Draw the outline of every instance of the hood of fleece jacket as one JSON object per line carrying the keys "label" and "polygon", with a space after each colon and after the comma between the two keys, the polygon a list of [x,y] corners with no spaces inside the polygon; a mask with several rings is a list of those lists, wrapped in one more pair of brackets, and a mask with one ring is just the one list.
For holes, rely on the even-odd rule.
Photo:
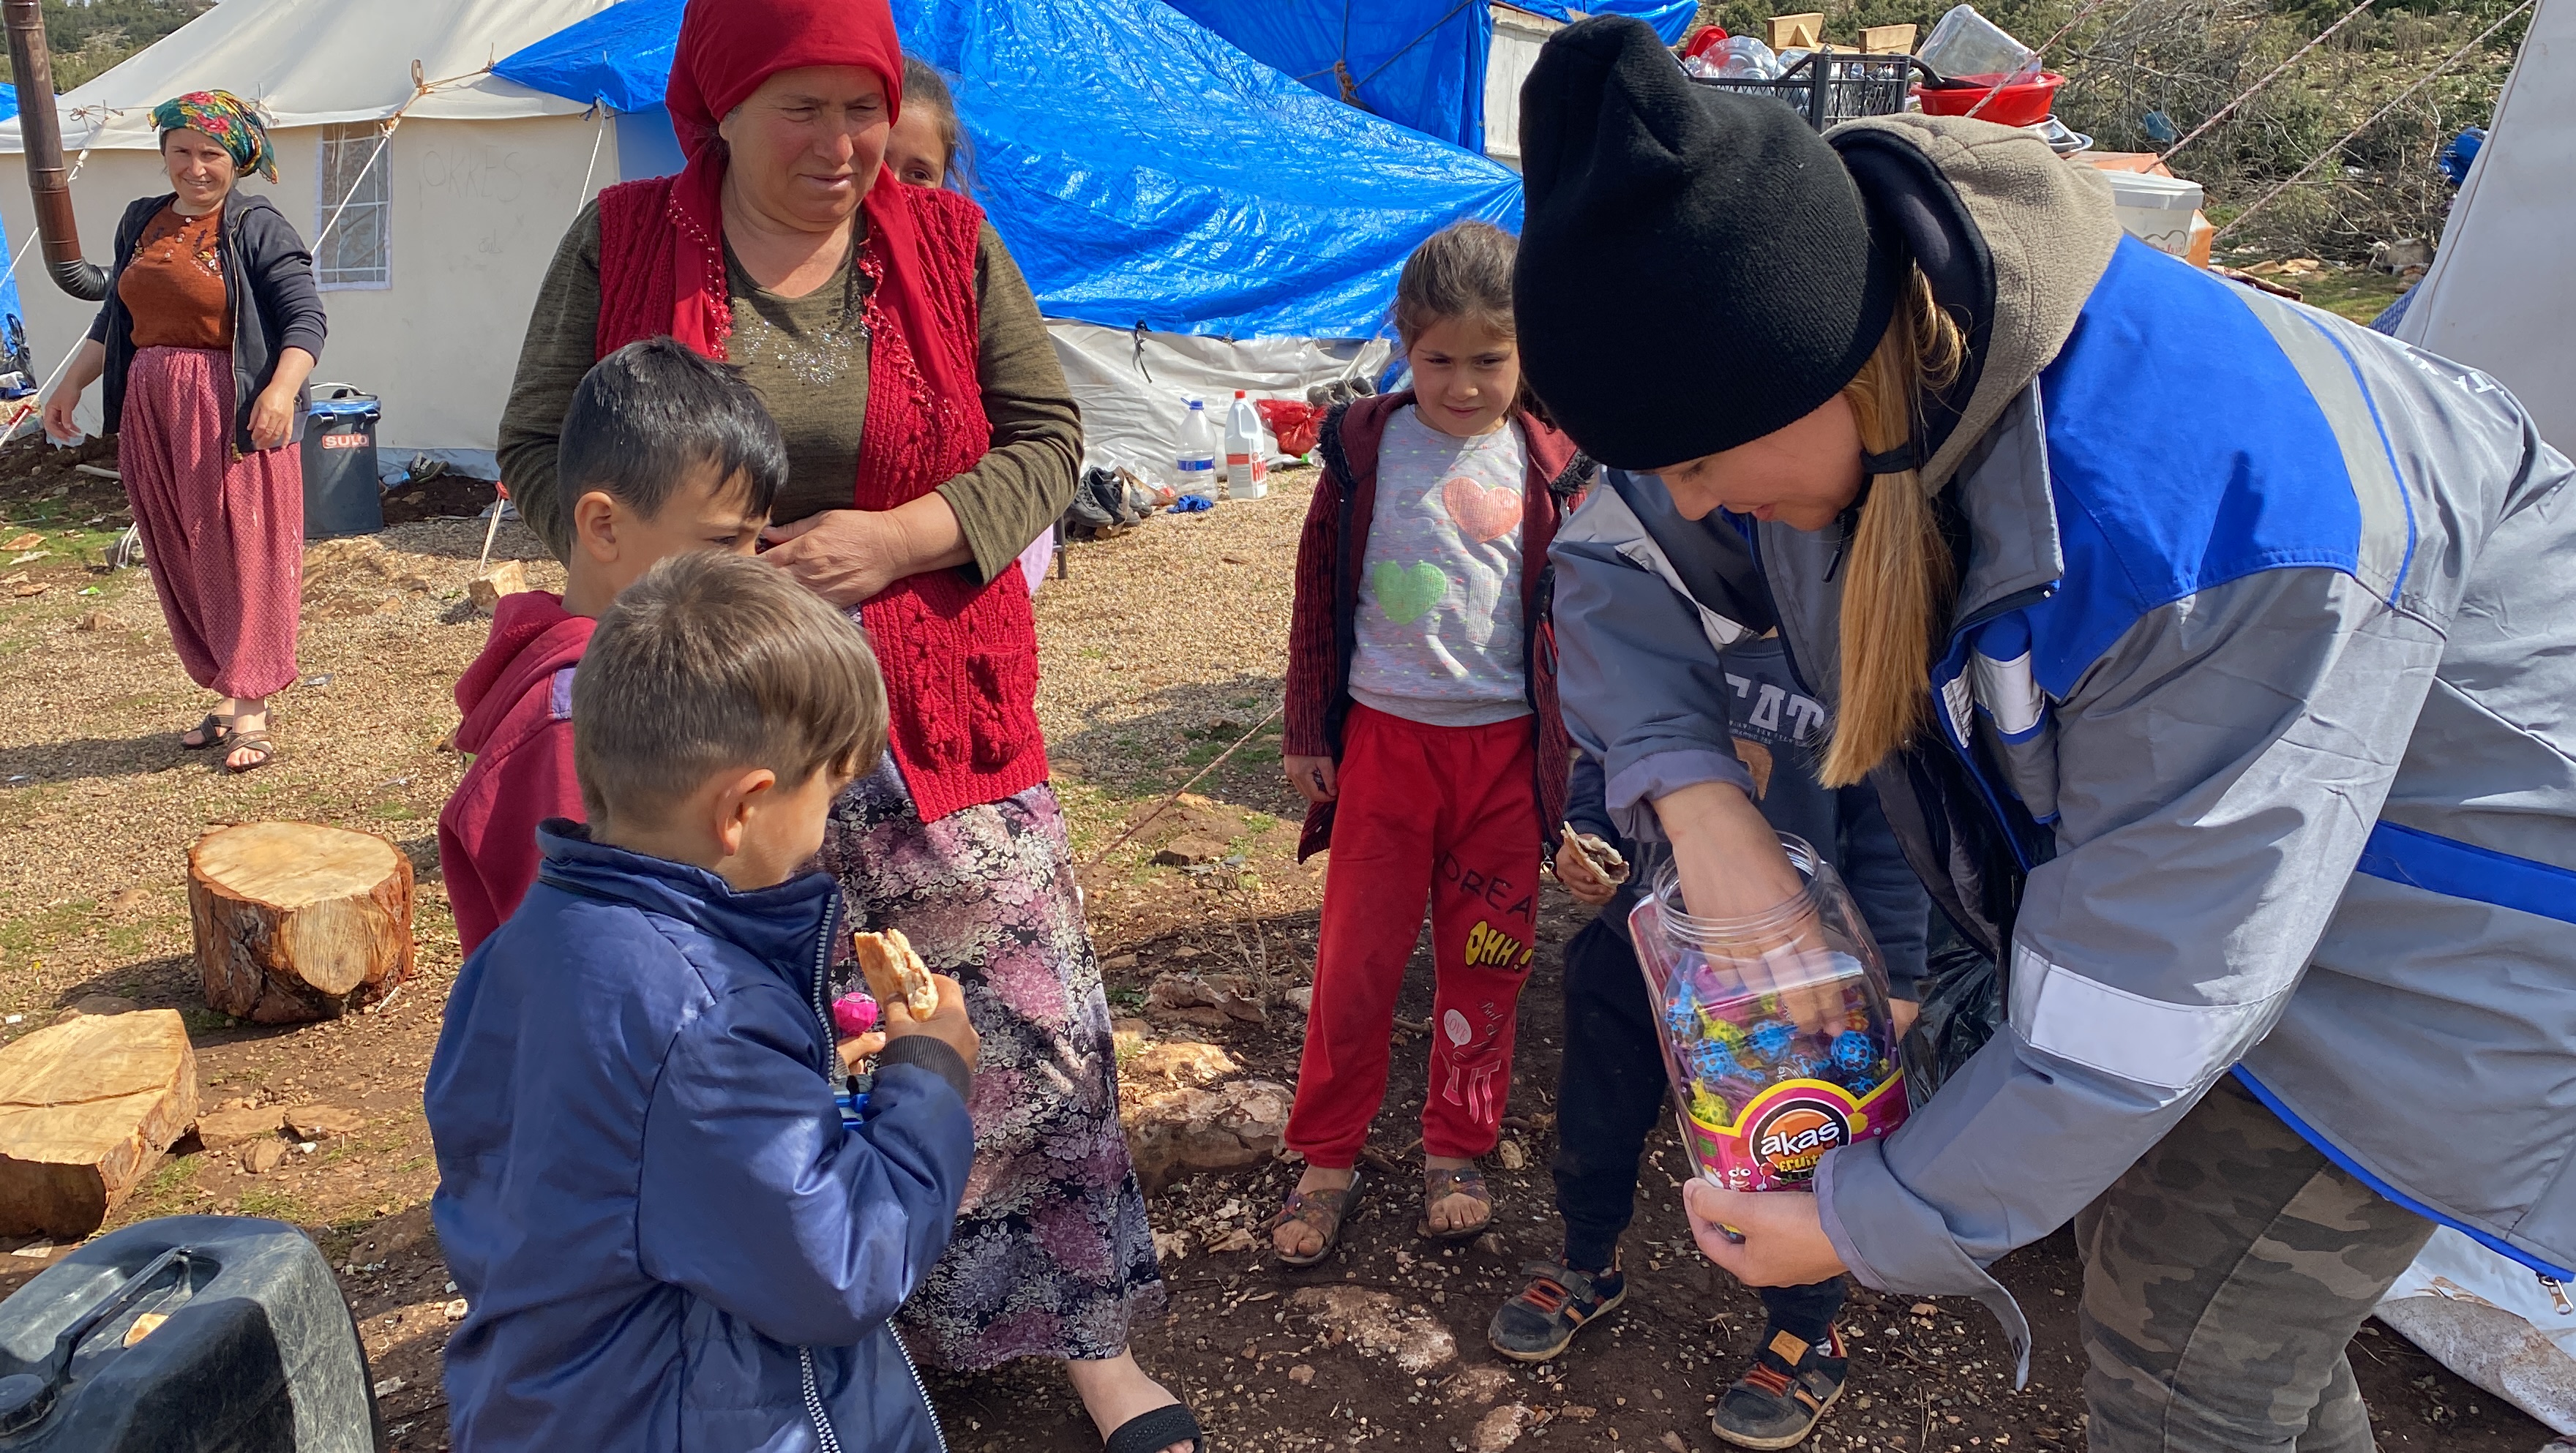
{"label": "hood of fleece jacket", "polygon": [[2122,236],[2107,180],[2096,169],[2057,158],[2038,137],[2019,129],[1971,119],[1910,114],[1850,121],[1827,133],[1878,220],[1898,229],[1939,302],[1965,325],[1969,358],[1958,383],[1927,408],[1921,483],[1928,493],[1940,490],[2011,400],[2058,355]]}
{"label": "hood of fleece jacket", "polygon": [[486,648],[458,681],[454,696],[464,719],[455,736],[456,749],[469,755],[484,752],[525,695],[564,667],[578,662],[596,626],[595,619],[567,614],[558,595],[531,591],[504,596],[499,602]]}

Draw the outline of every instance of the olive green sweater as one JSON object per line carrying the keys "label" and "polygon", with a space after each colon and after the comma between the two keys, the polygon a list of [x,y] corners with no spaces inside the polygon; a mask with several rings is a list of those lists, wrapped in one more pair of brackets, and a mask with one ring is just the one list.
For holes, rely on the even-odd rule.
{"label": "olive green sweater", "polygon": [[[971,469],[939,486],[959,521],[974,561],[961,568],[979,581],[992,579],[1059,516],[1073,495],[1082,448],[1079,416],[1028,285],[989,223],[982,230],[978,261],[981,390],[991,429],[991,451]],[[851,293],[848,268],[805,297],[789,299],[757,289],[733,262],[727,250],[736,361],[762,395],[786,439],[792,472],[772,511],[776,523],[850,505],[866,402],[867,340],[842,317]],[[561,421],[594,356],[599,300],[600,235],[595,201],[581,212],[563,239],[539,289],[499,432],[500,469],[520,512],[559,558],[569,544],[557,501],[556,458]]]}

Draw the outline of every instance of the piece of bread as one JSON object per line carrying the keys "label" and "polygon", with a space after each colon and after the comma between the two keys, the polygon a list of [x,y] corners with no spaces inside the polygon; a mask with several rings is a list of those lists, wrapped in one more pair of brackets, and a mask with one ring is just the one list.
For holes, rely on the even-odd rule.
{"label": "piece of bread", "polygon": [[1624,884],[1630,875],[1630,866],[1622,855],[1600,836],[1578,832],[1567,822],[1561,826],[1565,843],[1569,847],[1608,882],[1614,885]]}
{"label": "piece of bread", "polygon": [[927,968],[899,930],[890,929],[880,932],[855,932],[852,936],[852,949],[872,995],[881,1003],[901,1002],[915,1020],[926,1020],[938,1009],[938,993]]}

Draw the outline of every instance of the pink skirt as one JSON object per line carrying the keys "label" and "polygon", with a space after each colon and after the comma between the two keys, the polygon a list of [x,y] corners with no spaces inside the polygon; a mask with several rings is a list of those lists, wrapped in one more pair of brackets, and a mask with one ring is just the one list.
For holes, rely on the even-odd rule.
{"label": "pink skirt", "polygon": [[232,359],[226,351],[155,347],[139,351],[130,366],[120,428],[118,467],[145,549],[147,565],[182,664],[196,684],[231,698],[262,698],[295,682],[302,554],[303,506],[299,450],[292,445],[235,457],[231,448],[234,398]]}

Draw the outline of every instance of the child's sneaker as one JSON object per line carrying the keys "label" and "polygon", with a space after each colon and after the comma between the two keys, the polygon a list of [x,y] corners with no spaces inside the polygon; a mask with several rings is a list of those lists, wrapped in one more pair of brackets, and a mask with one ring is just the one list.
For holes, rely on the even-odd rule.
{"label": "child's sneaker", "polygon": [[1753,1367],[1721,1396],[1712,1420],[1713,1431],[1724,1441],[1747,1449],[1770,1450],[1790,1448],[1805,1439],[1843,1390],[1848,1366],[1847,1351],[1837,1327],[1829,1330],[1826,1344],[1809,1344],[1786,1330],[1774,1328]]}
{"label": "child's sneaker", "polygon": [[1562,1353],[1582,1326],[1617,1307],[1625,1298],[1624,1274],[1615,1263],[1606,1272],[1583,1272],[1557,1262],[1532,1261],[1522,1269],[1531,1280],[1519,1294],[1499,1308],[1489,1324],[1488,1343],[1505,1358],[1523,1362],[1544,1362]]}

